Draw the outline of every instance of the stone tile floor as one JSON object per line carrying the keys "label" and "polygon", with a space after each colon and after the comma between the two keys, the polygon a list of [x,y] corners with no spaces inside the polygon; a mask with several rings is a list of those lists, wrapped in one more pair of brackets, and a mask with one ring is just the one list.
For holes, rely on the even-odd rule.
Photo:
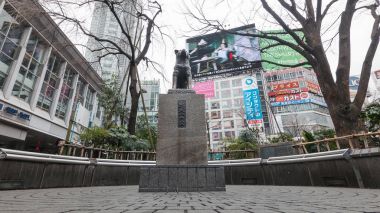
{"label": "stone tile floor", "polygon": [[34,212],[38,213],[49,212],[79,212],[83,213],[96,212],[112,213],[117,212],[129,212],[144,213],[154,212],[161,213],[165,212],[172,213],[212,213],[269,212],[380,212],[380,190],[366,189],[311,187],[279,186],[227,186],[227,192],[203,192],[197,193],[193,192],[169,193],[138,193],[138,186],[113,186],[109,187],[65,188],[4,191],[0,191],[0,212]]}

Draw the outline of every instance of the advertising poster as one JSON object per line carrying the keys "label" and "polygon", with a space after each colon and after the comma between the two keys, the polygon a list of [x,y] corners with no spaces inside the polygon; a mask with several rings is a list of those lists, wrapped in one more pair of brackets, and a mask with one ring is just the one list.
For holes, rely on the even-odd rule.
{"label": "advertising poster", "polygon": [[243,94],[245,110],[246,119],[249,124],[258,124],[262,123],[263,116],[261,108],[261,105],[259,91],[257,84],[256,78],[252,76],[249,76],[244,79],[243,90]]}
{"label": "advertising poster", "polygon": [[205,98],[213,98],[215,95],[214,85],[214,81],[210,80],[211,81],[201,82],[195,82],[195,83],[192,89],[197,93],[195,94],[204,94],[205,96]]}
{"label": "advertising poster", "polygon": [[[225,33],[214,33],[206,35],[190,38],[186,40],[190,57],[190,62],[192,77],[195,81],[200,78],[209,77],[226,74],[240,74],[246,71],[259,66],[258,64],[254,65],[252,62],[260,60],[259,46],[257,37],[237,35]],[[243,33],[255,33],[256,31],[253,25],[249,25],[230,30]]]}
{"label": "advertising poster", "polygon": [[[301,55],[290,47],[282,45],[278,45],[267,49],[261,54],[262,60],[270,61],[275,63],[282,64],[293,65],[301,63],[306,62],[306,59]],[[282,33],[280,34],[274,34],[279,38],[292,43],[296,43],[293,38],[289,34],[283,33],[280,31],[269,31],[266,33]],[[262,49],[277,43],[277,41],[266,39],[261,38],[259,41],[260,49]],[[283,69],[284,67],[264,62],[263,61],[262,66],[264,70],[276,70]],[[302,32],[295,32],[302,38]],[[308,64],[303,67],[310,67]]]}

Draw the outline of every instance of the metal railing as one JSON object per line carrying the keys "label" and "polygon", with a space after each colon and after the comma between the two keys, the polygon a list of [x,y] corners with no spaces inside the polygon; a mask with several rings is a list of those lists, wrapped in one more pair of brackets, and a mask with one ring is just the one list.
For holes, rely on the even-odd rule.
{"label": "metal railing", "polygon": [[[85,157],[61,156],[60,155],[46,154],[7,149],[0,149],[0,159],[39,162],[47,163],[70,164],[78,164],[108,166],[155,166],[157,161],[135,160],[128,160],[106,159],[100,159],[98,158],[92,159]],[[252,159],[226,160],[208,161],[208,165],[213,166],[240,166],[251,165],[274,164],[294,163],[301,162],[316,161],[349,158],[350,153],[350,149],[338,150],[325,152],[306,154],[275,157],[271,157],[267,159],[256,158]]]}
{"label": "metal railing", "polygon": [[91,158],[108,159],[129,160],[143,160],[147,161],[151,160],[155,160],[155,151],[134,150],[132,151],[116,150],[101,148],[92,147],[88,147],[80,145],[70,144],[65,144],[59,148],[59,155],[70,156],[86,157]]}
{"label": "metal railing", "polygon": [[338,150],[323,152],[307,154],[294,155],[275,157],[271,157],[267,159],[266,163],[269,164],[277,164],[288,163],[305,162],[309,161],[326,160],[337,159],[341,159],[345,158],[345,156],[349,155],[349,149],[340,149],[342,150]]}
{"label": "metal railing", "polygon": [[309,142],[303,142],[293,145],[294,148],[297,149],[298,153],[302,154],[302,153],[306,154],[310,152],[322,152],[327,151],[338,150],[348,148],[352,149],[357,148],[365,148],[376,147],[380,146],[380,131],[376,132],[373,132],[357,134],[331,138],[326,138],[326,139]]}
{"label": "metal railing", "polygon": [[[65,144],[59,148],[59,155],[68,156],[86,157],[91,158],[107,159],[130,160],[137,160],[152,161],[156,160],[156,152],[154,151],[134,150],[132,151],[116,150],[101,148],[92,147],[88,147],[80,145],[70,144]],[[233,150],[231,151],[208,152],[210,160],[233,159],[250,159],[258,157],[256,150]]]}

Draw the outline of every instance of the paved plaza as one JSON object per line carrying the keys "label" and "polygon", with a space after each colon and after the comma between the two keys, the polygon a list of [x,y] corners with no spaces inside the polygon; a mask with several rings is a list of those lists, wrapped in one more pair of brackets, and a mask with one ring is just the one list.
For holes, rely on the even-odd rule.
{"label": "paved plaza", "polygon": [[197,212],[201,213],[254,212],[380,212],[380,190],[344,188],[304,187],[282,186],[227,186],[227,192],[171,193],[138,193],[138,186],[114,186],[110,187],[70,188],[63,188],[31,190],[0,191],[0,212],[84,212],[102,212],[106,213],[125,212],[147,213],[151,212],[188,213]]}

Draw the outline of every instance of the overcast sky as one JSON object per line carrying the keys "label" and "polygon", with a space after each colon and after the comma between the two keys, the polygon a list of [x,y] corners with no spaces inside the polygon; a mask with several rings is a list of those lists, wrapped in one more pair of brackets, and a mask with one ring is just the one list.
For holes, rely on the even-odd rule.
{"label": "overcast sky", "polygon": [[[163,66],[163,71],[170,82],[175,60],[174,53],[174,49],[182,49],[187,47],[185,41],[187,37],[199,35],[199,32],[192,31],[190,26],[200,26],[199,23],[185,15],[186,7],[192,8],[194,1],[185,0],[159,0],[162,6],[163,11],[157,21],[158,25],[164,26],[161,30],[168,34],[172,39],[166,38],[164,42],[154,44],[148,55]],[[226,24],[227,28],[232,28],[241,26],[247,23],[255,23],[257,28],[261,30],[276,29],[281,29],[270,21],[270,17],[261,7],[258,1],[239,0],[219,1],[206,1],[202,8],[210,19],[217,19]],[[352,60],[351,67],[351,75],[359,74],[365,54],[370,42],[370,35],[373,19],[368,13],[358,13],[354,18],[351,31]],[[336,40],[327,53],[333,71],[335,70],[337,63],[338,46]],[[335,22],[337,17],[340,5],[336,5],[326,17],[326,27]],[[374,59],[372,70],[380,70],[380,50],[378,50]],[[143,78],[147,79],[156,78],[160,78],[158,74],[153,74],[153,76],[150,71],[142,73]],[[325,39],[330,38],[336,31],[338,25],[334,25],[329,32],[325,34]],[[161,92],[165,92],[170,88],[171,84],[163,81]],[[72,33],[68,36],[78,41],[77,36]],[[88,11],[79,11],[78,14],[88,14]],[[85,42],[85,37],[80,40]],[[275,1],[268,1],[272,3]]]}

